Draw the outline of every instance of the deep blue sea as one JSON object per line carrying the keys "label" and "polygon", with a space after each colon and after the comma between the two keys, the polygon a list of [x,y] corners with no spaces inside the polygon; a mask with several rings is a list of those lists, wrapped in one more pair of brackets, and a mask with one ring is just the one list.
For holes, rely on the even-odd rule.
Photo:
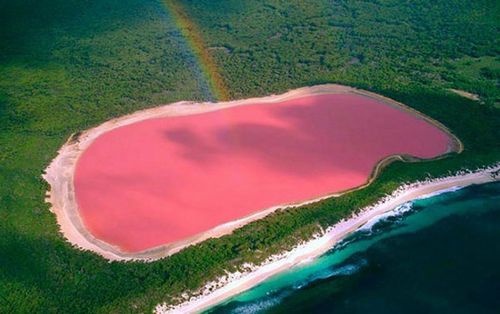
{"label": "deep blue sea", "polygon": [[354,233],[318,259],[280,274],[210,310],[209,313],[350,313],[398,313],[471,313],[475,314],[500,313],[500,182],[485,185],[473,186],[408,203]]}

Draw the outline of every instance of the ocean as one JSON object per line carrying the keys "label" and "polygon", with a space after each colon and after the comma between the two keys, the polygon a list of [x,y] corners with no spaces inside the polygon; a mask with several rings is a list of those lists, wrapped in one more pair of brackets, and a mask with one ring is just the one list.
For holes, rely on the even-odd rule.
{"label": "ocean", "polygon": [[476,314],[500,313],[500,183],[490,183],[446,192],[405,204],[369,223],[338,244],[318,259],[295,267],[286,272],[274,276],[252,289],[234,297],[208,311],[212,314],[229,313],[384,313],[472,313]]}

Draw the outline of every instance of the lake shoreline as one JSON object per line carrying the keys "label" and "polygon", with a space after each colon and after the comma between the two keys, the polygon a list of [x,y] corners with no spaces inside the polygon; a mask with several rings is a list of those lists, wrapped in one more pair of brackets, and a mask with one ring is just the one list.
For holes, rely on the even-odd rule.
{"label": "lake shoreline", "polygon": [[100,125],[85,131],[77,133],[70,137],[59,151],[57,156],[46,169],[43,178],[50,184],[50,189],[47,193],[46,201],[51,204],[51,210],[56,216],[61,232],[69,242],[78,248],[94,252],[109,260],[123,261],[132,260],[153,261],[173,254],[188,246],[196,244],[210,238],[216,238],[230,233],[246,224],[265,217],[280,208],[301,206],[331,197],[336,197],[366,187],[377,177],[383,167],[395,160],[414,162],[420,159],[402,155],[388,156],[377,163],[366,183],[348,190],[335,192],[312,199],[290,204],[281,204],[260,210],[242,218],[222,224],[214,228],[173,243],[166,244],[139,252],[124,252],[118,247],[102,240],[93,235],[84,224],[80,215],[76,199],[74,181],[76,165],[83,152],[101,135],[117,128],[149,119],[200,114],[233,107],[247,105],[255,103],[270,104],[311,95],[334,94],[354,94],[372,98],[388,105],[410,113],[444,131],[450,137],[450,146],[448,152],[433,159],[445,158],[449,153],[459,153],[463,151],[463,144],[452,132],[439,122],[399,102],[371,92],[347,86],[332,84],[326,84],[295,89],[283,94],[216,103],[207,102],[203,103],[188,102],[184,101],[143,110],[107,121]]}

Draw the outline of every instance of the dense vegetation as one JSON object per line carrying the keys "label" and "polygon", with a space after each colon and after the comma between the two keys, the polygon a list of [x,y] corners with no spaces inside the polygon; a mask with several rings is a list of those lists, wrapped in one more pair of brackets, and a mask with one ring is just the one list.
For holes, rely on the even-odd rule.
{"label": "dense vegetation", "polygon": [[[192,289],[245,261],[260,261],[269,255],[290,247],[300,239],[307,239],[322,226],[328,226],[349,213],[376,200],[398,186],[400,182],[441,175],[465,167],[473,168],[500,160],[498,90],[500,5],[496,0],[410,1],[383,0],[363,1],[237,1],[181,1],[186,13],[198,27],[217,64],[233,98],[274,93],[300,86],[326,82],[335,82],[366,88],[401,101],[441,121],[464,141],[465,153],[441,160],[414,164],[394,163],[369,188],[302,208],[278,212],[261,221],[252,223],[225,237],[207,241],[173,256],[153,263],[111,263],[93,254],[76,250],[59,234],[55,219],[43,201],[47,186],[39,176],[70,134],[90,127],[113,117],[142,108],[181,99],[209,99],[213,98],[195,58],[160,0],[0,0],[0,313],[146,312],[161,301],[169,300],[186,289]],[[476,102],[448,92],[448,88],[464,89],[480,95],[482,101]]]}
{"label": "dense vegetation", "polygon": [[[185,0],[186,7],[189,14],[197,20],[209,46],[226,48],[214,50],[230,89],[236,97],[258,95],[272,91],[324,82],[337,81],[370,88],[400,89],[416,84],[446,88],[463,88],[480,95],[490,104],[499,100],[498,83],[499,59],[498,55],[500,44],[498,33],[500,10],[498,1],[419,1],[397,0],[361,1],[262,1],[258,4],[246,1],[235,1]],[[486,68],[480,73],[466,73],[465,62],[469,68]],[[483,75],[491,71],[493,76]]]}

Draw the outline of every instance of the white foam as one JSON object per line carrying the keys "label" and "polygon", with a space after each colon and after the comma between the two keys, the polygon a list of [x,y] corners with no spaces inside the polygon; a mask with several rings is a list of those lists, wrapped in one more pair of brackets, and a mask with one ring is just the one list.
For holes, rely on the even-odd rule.
{"label": "white foam", "polygon": [[413,208],[413,204],[412,202],[408,202],[396,207],[396,208],[390,211],[380,214],[369,220],[362,226],[357,230],[362,231],[372,231],[372,229],[376,224],[389,218],[392,217],[400,216],[412,210]]}
{"label": "white foam", "polygon": [[272,307],[280,303],[283,298],[283,296],[278,296],[276,297],[267,299],[256,302],[251,303],[241,306],[233,311],[233,313],[238,314],[251,314],[263,311]]}
{"label": "white foam", "polygon": [[426,199],[437,196],[443,194],[457,191],[463,189],[463,187],[459,186],[454,186],[447,189],[440,190],[435,192],[424,195],[417,198],[414,200],[419,200]]}
{"label": "white foam", "polygon": [[303,287],[308,285],[313,282],[320,280],[326,279],[337,276],[346,276],[351,275],[357,272],[369,263],[364,259],[359,260],[359,261],[342,266],[333,268],[328,268],[318,271],[306,278],[294,284],[293,288],[297,290]]}
{"label": "white foam", "polygon": [[341,267],[335,270],[332,274],[332,276],[340,276],[338,275],[346,276],[351,275],[357,272],[362,268],[368,264],[368,262],[364,259],[363,259],[358,262],[359,263],[349,264]]}

